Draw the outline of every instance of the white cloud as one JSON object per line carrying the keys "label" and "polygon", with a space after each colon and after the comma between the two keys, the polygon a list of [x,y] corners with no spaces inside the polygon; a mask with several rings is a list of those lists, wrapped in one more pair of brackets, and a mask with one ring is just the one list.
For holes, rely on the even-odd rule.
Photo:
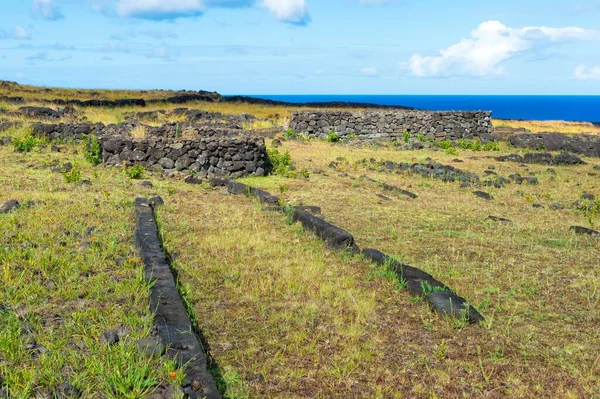
{"label": "white cloud", "polygon": [[361,73],[366,76],[374,77],[375,76],[379,76],[380,72],[379,71],[376,67],[366,67],[361,69]]}
{"label": "white cloud", "polygon": [[584,65],[579,65],[575,70],[574,75],[576,79],[581,80],[600,80],[600,66],[587,67]]}
{"label": "white cloud", "polygon": [[308,8],[305,0],[262,0],[261,6],[267,9],[277,20],[288,23],[300,25],[304,25],[310,21],[310,17],[308,12]]}
{"label": "white cloud", "polygon": [[175,18],[185,16],[192,16],[201,14],[205,9],[205,3],[201,0],[119,0],[117,7],[117,11],[119,15],[137,17],[151,19],[162,19]]}
{"label": "white cloud", "polygon": [[600,32],[576,27],[557,28],[539,27],[511,28],[497,21],[488,21],[481,24],[471,32],[471,38],[466,38],[448,48],[440,50],[439,55],[427,56],[416,54],[409,59],[408,66],[413,74],[420,77],[437,76],[483,76],[503,73],[504,69],[501,63],[520,53],[527,51],[539,45],[570,40],[584,40],[596,38],[600,38]]}
{"label": "white cloud", "polygon": [[63,16],[60,10],[53,0],[34,0],[33,5],[33,12],[37,15],[46,20],[54,21],[63,18]]}
{"label": "white cloud", "polygon": [[12,39],[23,40],[27,40],[31,39],[31,34],[23,27],[19,25],[16,25],[13,29],[10,35]]}

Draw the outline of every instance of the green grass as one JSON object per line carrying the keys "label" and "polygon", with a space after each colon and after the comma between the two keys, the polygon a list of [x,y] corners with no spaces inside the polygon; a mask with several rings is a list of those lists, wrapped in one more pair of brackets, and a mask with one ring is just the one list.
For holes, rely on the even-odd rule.
{"label": "green grass", "polygon": [[[152,317],[148,308],[148,286],[143,279],[142,266],[134,246],[134,226],[131,185],[128,179],[115,171],[92,168],[78,159],[82,174],[92,179],[92,187],[66,183],[61,173],[50,173],[51,165],[72,160],[70,152],[75,149],[82,155],[82,145],[67,145],[65,153],[51,153],[48,149],[27,153],[15,153],[8,147],[0,147],[0,157],[6,162],[0,173],[0,204],[10,199],[16,199],[26,206],[0,216],[0,325],[0,379],[11,398],[29,398],[38,395],[51,395],[60,384],[69,384],[79,390],[83,397],[141,398],[170,381],[169,373],[174,371],[173,364],[165,359],[147,359],[137,354],[134,345],[135,341],[148,336],[152,327]],[[120,341],[112,348],[100,341],[103,331],[120,331]]]}

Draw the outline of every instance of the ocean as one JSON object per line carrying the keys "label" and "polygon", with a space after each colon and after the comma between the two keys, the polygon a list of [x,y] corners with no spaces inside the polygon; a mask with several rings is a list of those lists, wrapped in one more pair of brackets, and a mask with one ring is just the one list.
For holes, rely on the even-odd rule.
{"label": "ocean", "polygon": [[554,95],[550,96],[530,95],[251,95],[259,98],[296,103],[311,102],[323,102],[336,101],[369,103],[387,105],[399,105],[427,110],[484,110],[493,112],[492,117],[499,119],[554,120],[600,122],[600,96],[564,96]]}

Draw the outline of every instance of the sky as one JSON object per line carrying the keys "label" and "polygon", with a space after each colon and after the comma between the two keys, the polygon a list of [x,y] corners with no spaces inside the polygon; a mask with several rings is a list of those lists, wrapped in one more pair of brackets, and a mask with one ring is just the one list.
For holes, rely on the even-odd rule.
{"label": "sky", "polygon": [[228,94],[600,94],[600,0],[459,0],[455,1],[425,0],[0,0],[0,79],[27,84],[57,87],[141,89],[208,90]]}

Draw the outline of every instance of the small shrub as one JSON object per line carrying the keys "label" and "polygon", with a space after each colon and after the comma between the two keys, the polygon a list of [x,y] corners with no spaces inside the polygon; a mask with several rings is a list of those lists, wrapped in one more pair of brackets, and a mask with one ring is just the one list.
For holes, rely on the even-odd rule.
{"label": "small shrub", "polygon": [[102,161],[101,151],[101,147],[99,142],[96,136],[91,135],[87,137],[85,148],[84,151],[84,155],[85,159],[93,165],[99,165]]}
{"label": "small shrub", "polygon": [[500,143],[495,141],[491,142],[489,142],[483,145],[482,149],[484,150],[482,151],[500,151]]}
{"label": "small shrub", "polygon": [[409,131],[405,131],[403,134],[403,138],[405,143],[408,143],[411,137],[411,133]]}
{"label": "small shrub", "polygon": [[329,133],[326,140],[331,143],[337,142],[341,139],[340,138],[336,133],[332,131],[332,132]]}
{"label": "small shrub", "polygon": [[28,153],[39,144],[39,140],[32,135],[31,132],[27,132],[27,133],[19,137],[12,138],[12,143],[14,147],[17,152],[21,152]]}
{"label": "small shrub", "polygon": [[287,139],[295,139],[299,138],[299,136],[297,132],[293,129],[291,128],[287,128],[283,133],[283,137]]}
{"label": "small shrub", "polygon": [[295,173],[292,169],[292,162],[291,157],[288,150],[280,154],[278,149],[274,148],[267,151],[268,169],[272,174],[287,177],[295,177]]}
{"label": "small shrub", "polygon": [[444,149],[446,150],[454,147],[452,141],[448,140],[443,140],[438,142],[438,145],[440,149]]}
{"label": "small shrub", "polygon": [[66,183],[76,183],[80,181],[81,181],[82,172],[78,164],[74,162],[73,161],[72,167],[70,170],[62,172]]}
{"label": "small shrub", "polygon": [[175,137],[177,138],[181,137],[181,135],[180,126],[178,122],[176,125]]}
{"label": "small shrub", "polygon": [[459,154],[457,149],[453,147],[445,149],[445,153],[448,155],[458,156],[457,155]]}
{"label": "small shrub", "polygon": [[143,177],[145,170],[144,166],[138,164],[126,169],[126,174],[132,179],[139,179]]}
{"label": "small shrub", "polygon": [[347,139],[354,139],[358,137],[355,133],[351,133],[349,134],[348,134],[344,137]]}
{"label": "small shrub", "polygon": [[427,137],[421,133],[418,133],[417,136],[417,140],[421,142],[425,142],[427,141]]}

